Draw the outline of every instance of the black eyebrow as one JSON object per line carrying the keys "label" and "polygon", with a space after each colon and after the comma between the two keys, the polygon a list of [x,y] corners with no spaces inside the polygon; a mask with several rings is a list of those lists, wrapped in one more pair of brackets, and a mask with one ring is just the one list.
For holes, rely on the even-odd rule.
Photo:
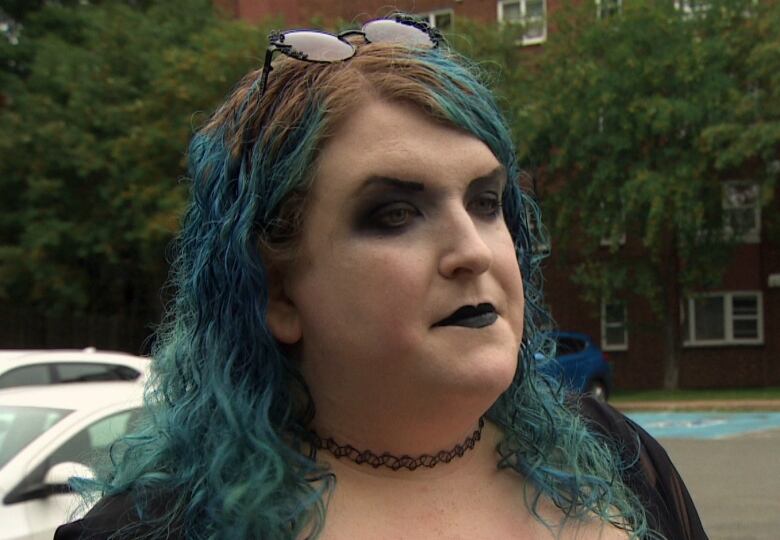
{"label": "black eyebrow", "polygon": [[355,197],[367,189],[374,186],[386,186],[405,191],[416,192],[420,192],[425,191],[425,186],[423,183],[414,181],[402,180],[397,178],[379,175],[371,175],[359,186],[355,193]]}
{"label": "black eyebrow", "polygon": [[[382,186],[391,187],[399,190],[413,192],[421,192],[426,191],[425,184],[421,182],[404,180],[397,178],[381,175],[371,175],[358,187],[354,194],[356,196],[372,186]],[[500,164],[487,174],[475,178],[468,184],[473,185],[477,183],[481,184],[487,181],[506,180],[506,168]]]}
{"label": "black eyebrow", "polygon": [[506,168],[501,164],[500,164],[487,174],[474,179],[471,183],[484,181],[489,180],[506,180]]}

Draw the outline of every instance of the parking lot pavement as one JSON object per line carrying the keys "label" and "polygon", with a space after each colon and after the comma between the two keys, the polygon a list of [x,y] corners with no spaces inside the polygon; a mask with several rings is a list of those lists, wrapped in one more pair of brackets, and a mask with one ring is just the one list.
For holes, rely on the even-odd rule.
{"label": "parking lot pavement", "polygon": [[690,491],[710,540],[777,540],[780,536],[780,430],[770,430],[722,439],[659,439],[678,469]]}
{"label": "parking lot pavement", "polygon": [[609,403],[623,412],[632,411],[780,411],[780,399],[709,399],[707,400],[661,401],[646,400],[642,401],[629,401],[613,400]]}

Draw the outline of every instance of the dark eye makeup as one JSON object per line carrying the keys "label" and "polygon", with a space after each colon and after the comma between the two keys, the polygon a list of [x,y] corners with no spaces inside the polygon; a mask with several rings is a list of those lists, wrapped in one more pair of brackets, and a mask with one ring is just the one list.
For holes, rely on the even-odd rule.
{"label": "dark eye makeup", "polygon": [[[360,213],[356,225],[357,230],[382,234],[399,234],[411,226],[418,217],[424,217],[426,210],[434,210],[424,201],[395,200],[374,204],[369,204],[366,211]],[[494,191],[487,191],[477,194],[467,205],[468,211],[474,214],[478,219],[487,220],[494,220],[502,214],[502,206],[501,195]]]}
{"label": "dark eye makeup", "polygon": [[379,229],[394,229],[406,226],[420,213],[413,205],[405,202],[398,202],[386,205],[378,209],[372,216],[372,221],[375,227]]}
{"label": "dark eye makeup", "polygon": [[502,210],[502,199],[499,193],[492,191],[488,191],[477,196],[476,199],[469,203],[469,210],[485,218],[493,218],[498,217]]}
{"label": "dark eye makeup", "polygon": [[[400,234],[412,226],[418,218],[422,218],[436,211],[444,192],[438,188],[427,188],[422,182],[414,182],[381,176],[371,176],[355,194],[358,201],[354,222],[355,231],[371,234],[388,235]],[[468,211],[479,219],[488,221],[499,218],[502,214],[502,195],[505,184],[505,175],[501,166],[486,176],[477,178],[470,183],[463,198]]]}

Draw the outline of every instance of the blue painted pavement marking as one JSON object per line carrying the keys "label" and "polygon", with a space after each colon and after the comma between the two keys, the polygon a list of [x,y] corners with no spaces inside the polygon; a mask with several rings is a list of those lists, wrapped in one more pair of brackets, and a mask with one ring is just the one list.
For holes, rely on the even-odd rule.
{"label": "blue painted pavement marking", "polygon": [[655,438],[676,438],[715,439],[731,437],[747,433],[775,429],[780,429],[780,412],[628,412],[627,416],[642,427]]}

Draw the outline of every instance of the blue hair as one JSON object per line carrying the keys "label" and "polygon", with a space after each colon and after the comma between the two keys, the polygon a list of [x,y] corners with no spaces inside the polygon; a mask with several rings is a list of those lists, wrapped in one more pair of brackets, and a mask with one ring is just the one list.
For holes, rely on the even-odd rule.
{"label": "blue hair", "polygon": [[[149,538],[179,526],[187,538],[296,538],[305,533],[314,539],[323,530],[327,504],[335,479],[307,453],[303,438],[315,409],[299,371],[272,336],[266,322],[268,294],[264,254],[271,252],[281,256],[295,249],[296,234],[305,215],[306,198],[317,153],[342,117],[355,108],[356,94],[412,103],[433,119],[459,127],[485,142],[513,179],[521,175],[508,127],[489,90],[480,82],[477,69],[447,50],[420,51],[376,44],[363,46],[349,62],[316,64],[287,59],[276,64],[264,96],[257,93],[258,72],[249,74],[203,128],[193,137],[188,154],[193,194],[176,244],[171,281],[176,295],[158,332],[154,353],[154,376],[147,390],[148,423],[112,448],[113,467],[90,486],[106,496],[131,491]],[[617,451],[592,432],[566,401],[562,389],[537,371],[536,353],[551,357],[553,345],[539,329],[551,323],[543,305],[539,256],[532,247],[543,241],[541,228],[529,229],[529,216],[538,217],[538,208],[517,182],[508,182],[503,199],[505,220],[513,237],[525,288],[524,336],[514,381],[487,414],[505,433],[497,466],[520,471],[533,487],[523,502],[541,521],[540,498],[549,498],[564,511],[564,520],[580,520],[596,515],[630,531],[635,539],[650,534],[641,503],[619,478],[624,465]],[[150,513],[157,499],[165,501],[164,510]],[[142,536],[137,530],[120,531],[134,537]]]}

